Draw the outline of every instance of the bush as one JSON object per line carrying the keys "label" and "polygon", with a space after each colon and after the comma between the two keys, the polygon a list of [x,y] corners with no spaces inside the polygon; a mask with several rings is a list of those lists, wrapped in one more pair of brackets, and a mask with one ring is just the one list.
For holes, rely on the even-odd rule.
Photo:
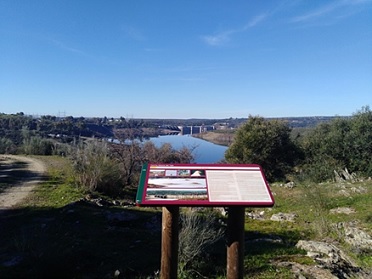
{"label": "bush", "polygon": [[179,274],[180,278],[196,278],[191,274],[200,274],[196,269],[204,264],[204,269],[209,269],[209,274],[212,269],[215,273],[216,269],[215,263],[207,262],[202,263],[203,259],[208,258],[208,249],[213,244],[220,240],[224,235],[224,229],[219,222],[215,212],[208,209],[202,211],[198,211],[192,208],[189,208],[181,214],[181,227],[179,235]]}
{"label": "bush", "polygon": [[32,155],[52,155],[53,151],[53,143],[51,140],[40,138],[42,137],[36,136],[32,136],[28,138],[25,138],[23,141],[22,149],[25,154]]}
{"label": "bush", "polygon": [[143,144],[141,142],[134,140],[128,140],[122,139],[121,144],[113,144],[111,147],[112,154],[116,159],[122,175],[124,183],[127,186],[138,185],[140,170],[144,162],[163,163],[190,163],[193,159],[192,151],[185,147],[179,150],[176,150],[168,143],[163,144],[159,149],[152,142],[148,141]]}
{"label": "bush", "polygon": [[5,138],[0,138],[0,154],[12,154],[16,152],[16,147],[13,142],[9,139]]}
{"label": "bush", "polygon": [[110,151],[106,142],[102,142],[97,140],[92,140],[85,143],[81,143],[74,146],[70,151],[69,155],[73,162],[73,165],[77,181],[81,185],[89,192],[99,191],[107,194],[118,193],[122,188],[122,183],[118,166],[115,161],[110,158]]}
{"label": "bush", "polygon": [[225,157],[229,163],[234,163],[257,164],[261,165],[269,181],[285,179],[287,174],[291,172],[296,162],[300,157],[300,151],[296,144],[291,139],[290,134],[291,130],[284,122],[275,120],[268,121],[261,117],[254,117],[250,116],[247,122],[240,127],[237,132],[233,142],[226,152]]}
{"label": "bush", "polygon": [[332,179],[333,178],[334,170],[338,171],[346,168],[351,172],[357,172],[361,175],[368,176],[372,176],[372,162],[370,159],[372,152],[372,113],[367,106],[349,118],[337,118],[329,123],[324,123],[318,126],[304,137],[302,141],[302,146],[305,153],[305,160],[302,166],[303,172],[303,176],[315,182],[319,182]]}

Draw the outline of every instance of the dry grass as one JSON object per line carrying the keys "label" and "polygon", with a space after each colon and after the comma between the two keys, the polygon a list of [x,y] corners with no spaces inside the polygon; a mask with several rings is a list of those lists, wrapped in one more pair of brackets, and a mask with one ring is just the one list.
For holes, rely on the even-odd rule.
{"label": "dry grass", "polygon": [[228,130],[228,131],[220,130],[222,131],[204,132],[206,133],[194,134],[193,136],[219,145],[229,146],[233,141],[234,135],[233,131]]}

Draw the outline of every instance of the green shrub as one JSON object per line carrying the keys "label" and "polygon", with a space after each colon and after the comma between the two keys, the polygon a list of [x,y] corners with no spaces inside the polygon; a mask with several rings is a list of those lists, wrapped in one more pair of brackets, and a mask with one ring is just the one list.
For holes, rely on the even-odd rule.
{"label": "green shrub", "polygon": [[301,167],[302,171],[302,176],[315,182],[319,182],[332,179],[334,176],[334,171],[342,170],[346,168],[351,172],[356,172],[363,176],[372,176],[372,161],[370,157],[372,153],[372,111],[366,107],[349,118],[337,118],[330,122],[321,124],[305,135],[301,142],[302,147],[305,153],[305,160]]}
{"label": "green shrub", "polygon": [[238,129],[234,138],[234,141],[225,154],[226,160],[230,163],[234,163],[257,164],[261,165],[269,181],[280,180],[284,180],[288,174],[292,172],[292,169],[297,161],[301,156],[300,150],[292,140],[290,134],[291,130],[285,122],[274,120],[266,120],[261,117],[254,117],[250,116],[247,122]]}
{"label": "green shrub", "polygon": [[25,138],[23,141],[22,149],[25,154],[30,155],[52,155],[53,151],[53,143],[51,140],[40,138],[42,137],[36,136],[32,136],[28,138]]}
{"label": "green shrub", "polygon": [[12,140],[5,138],[0,138],[0,154],[12,154],[16,152],[16,147],[12,141]]}

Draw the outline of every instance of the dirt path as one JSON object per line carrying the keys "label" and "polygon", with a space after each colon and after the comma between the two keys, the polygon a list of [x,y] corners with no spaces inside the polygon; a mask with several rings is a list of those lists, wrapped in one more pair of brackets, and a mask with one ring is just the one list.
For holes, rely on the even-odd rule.
{"label": "dirt path", "polygon": [[46,171],[44,163],[34,158],[24,156],[12,155],[0,155],[0,184],[6,182],[6,183],[13,182],[2,191],[0,191],[0,210],[14,207],[25,198],[26,198],[36,185],[42,181],[43,175]]}

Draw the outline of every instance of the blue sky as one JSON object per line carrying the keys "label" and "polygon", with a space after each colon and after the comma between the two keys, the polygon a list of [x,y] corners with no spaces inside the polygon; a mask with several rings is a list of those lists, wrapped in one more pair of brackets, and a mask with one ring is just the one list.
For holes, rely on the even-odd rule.
{"label": "blue sky", "polygon": [[334,1],[300,0],[276,1],[236,0],[158,0],[110,0],[60,0],[0,0],[0,113],[15,113],[84,116],[140,118],[210,118],[247,117],[254,114],[266,117],[351,115],[372,102],[372,0],[340,0]]}

